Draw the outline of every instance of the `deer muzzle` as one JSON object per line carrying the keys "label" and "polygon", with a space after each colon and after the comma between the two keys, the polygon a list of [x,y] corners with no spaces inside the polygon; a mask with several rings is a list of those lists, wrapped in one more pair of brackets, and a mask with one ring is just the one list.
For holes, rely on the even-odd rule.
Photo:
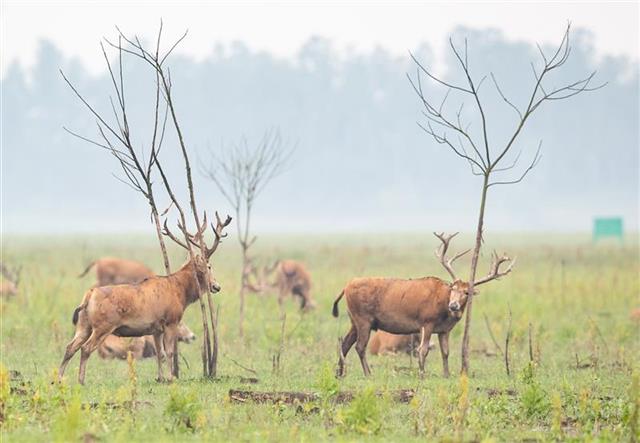
{"label": "deer muzzle", "polygon": [[220,284],[216,281],[211,281],[210,288],[210,292],[214,293],[218,293],[221,289],[221,288]]}

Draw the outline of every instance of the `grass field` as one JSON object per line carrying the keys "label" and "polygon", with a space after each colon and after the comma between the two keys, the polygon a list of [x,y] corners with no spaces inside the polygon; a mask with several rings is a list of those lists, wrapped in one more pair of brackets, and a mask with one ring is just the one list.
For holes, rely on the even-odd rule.
{"label": "grass field", "polygon": [[[339,320],[330,316],[331,303],[349,279],[356,276],[415,277],[444,274],[432,253],[437,243],[425,233],[413,235],[376,235],[317,237],[264,237],[256,244],[256,254],[266,259],[293,258],[306,262],[313,278],[313,295],[319,308],[301,317],[292,299],[287,302],[284,343],[279,372],[274,374],[272,360],[280,346],[282,325],[275,296],[249,296],[244,339],[238,338],[238,307],[239,253],[233,238],[223,244],[213,259],[215,274],[224,289],[215,298],[219,307],[220,356],[217,381],[201,379],[200,344],[181,345],[181,378],[171,385],[155,383],[156,367],[153,358],[136,362],[133,369],[124,361],[103,361],[95,353],[88,363],[86,387],[76,383],[79,354],[72,360],[62,384],[52,383],[65,346],[73,333],[71,315],[93,277],[76,278],[88,262],[100,256],[111,255],[140,260],[161,271],[158,249],[152,238],[5,238],[3,257],[8,263],[24,265],[19,296],[1,302],[1,426],[3,441],[270,441],[356,441],[368,438],[379,441],[445,440],[572,440],[630,441],[640,436],[638,424],[640,385],[640,324],[630,318],[631,310],[640,307],[638,237],[628,238],[624,244],[608,243],[593,245],[588,237],[551,235],[487,236],[485,245],[519,256],[515,272],[502,280],[485,285],[474,303],[471,370],[469,379],[458,377],[462,323],[452,332],[450,363],[454,376],[443,379],[439,351],[430,352],[425,380],[418,378],[416,361],[407,355],[370,357],[373,375],[365,380],[355,351],[347,356],[347,377],[335,380],[336,342],[350,327],[343,301]],[[232,403],[227,392],[233,388],[267,391],[300,391],[320,393],[319,401],[305,405]],[[511,376],[506,373],[504,359],[489,337],[485,316],[503,351],[510,310],[512,314],[512,337],[509,349]],[[410,404],[395,403],[388,393],[377,398],[373,391],[389,392],[403,387],[417,390]],[[195,304],[186,311],[185,322],[201,337],[200,309]],[[337,391],[355,391],[357,399],[345,405],[331,401]],[[471,238],[462,236],[453,245],[458,249],[471,244]],[[172,250],[174,269],[184,258],[180,251]],[[258,384],[244,384],[240,377],[257,377]],[[483,274],[488,267],[488,248],[483,256]],[[456,266],[467,274],[467,261]],[[528,352],[531,331],[533,363]]]}

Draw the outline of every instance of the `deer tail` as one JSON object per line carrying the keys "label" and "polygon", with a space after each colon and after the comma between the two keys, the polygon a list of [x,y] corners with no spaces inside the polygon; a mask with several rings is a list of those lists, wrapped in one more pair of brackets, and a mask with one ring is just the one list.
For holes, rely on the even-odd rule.
{"label": "deer tail", "polygon": [[96,263],[96,261],[92,261],[78,277],[78,278],[82,278],[83,277],[93,268]]}
{"label": "deer tail", "polygon": [[92,291],[90,289],[85,295],[81,304],[74,310],[72,318],[72,324],[77,325],[79,318],[80,312],[84,309],[85,309],[89,301],[90,295]]}
{"label": "deer tail", "polygon": [[334,302],[332,311],[332,315],[337,318],[339,314],[338,308],[338,304],[341,299],[344,295],[344,289],[343,289]]}

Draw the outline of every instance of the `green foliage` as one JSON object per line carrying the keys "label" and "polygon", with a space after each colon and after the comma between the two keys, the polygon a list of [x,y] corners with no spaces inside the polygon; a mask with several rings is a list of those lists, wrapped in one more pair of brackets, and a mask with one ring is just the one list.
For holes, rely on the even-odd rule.
{"label": "green foliage", "polygon": [[167,420],[167,429],[173,431],[177,430],[182,431],[195,431],[203,426],[205,418],[203,413],[202,406],[193,392],[186,392],[174,385],[170,392],[169,400],[165,409],[164,414]]}
{"label": "green foliage", "polygon": [[369,386],[356,396],[350,404],[342,408],[338,413],[337,421],[343,431],[353,432],[364,435],[373,435],[378,434],[382,428],[383,411],[382,413],[383,401],[377,397],[375,387]]}
{"label": "green foliage", "polygon": [[59,413],[53,424],[53,436],[55,442],[66,442],[75,441],[79,439],[84,423],[81,399],[79,389],[74,389],[72,394],[69,400]]}
{"label": "green foliage", "polygon": [[[458,377],[442,378],[439,350],[432,351],[427,359],[427,378],[417,379],[414,360],[403,354],[369,357],[373,375],[365,380],[355,351],[347,355],[347,376],[337,381],[332,370],[336,361],[336,337],[347,332],[350,322],[344,308],[338,320],[330,316],[332,301],[351,277],[362,275],[409,277],[444,274],[431,252],[437,246],[427,235],[348,237],[261,238],[255,253],[269,262],[277,257],[302,259],[311,272],[317,309],[301,316],[294,300],[285,299],[287,364],[278,378],[271,373],[274,344],[280,340],[280,310],[274,294],[246,298],[245,338],[237,337],[239,253],[232,243],[224,244],[214,259],[214,271],[224,290],[213,299],[220,308],[219,333],[220,342],[219,379],[214,382],[201,379],[200,344],[180,344],[181,378],[170,385],[155,383],[157,372],[155,358],[130,363],[101,359],[95,353],[88,362],[86,386],[77,387],[78,353],[70,363],[63,384],[56,381],[57,366],[74,331],[70,316],[93,279],[76,277],[91,259],[108,254],[143,261],[158,271],[163,270],[155,239],[11,239],[3,238],[6,260],[24,266],[21,296],[0,301],[1,332],[0,400],[2,404],[2,441],[51,441],[55,438],[79,441],[92,435],[99,441],[305,441],[362,440],[366,434],[379,441],[444,441],[473,440],[517,441],[524,440],[629,441],[638,428],[638,381],[630,375],[640,366],[639,326],[629,318],[630,308],[637,305],[639,256],[633,237],[628,245],[592,245],[589,238],[532,237],[528,238],[486,238],[486,243],[519,256],[519,267],[505,279],[487,285],[474,305],[475,315],[471,338],[471,371],[466,387]],[[317,402],[275,405],[230,402],[228,389],[317,392],[321,398]],[[487,315],[499,345],[504,343],[510,302],[513,314],[513,338],[509,350],[513,377],[506,376],[503,358],[483,352],[494,348],[481,316]],[[418,392],[410,405],[372,395],[368,404],[362,400],[364,388],[377,391],[413,388]],[[459,367],[462,323],[452,331],[450,365],[454,375]],[[184,322],[202,338],[200,311],[196,303],[186,310]],[[529,365],[527,331],[529,323],[535,324],[534,345],[536,365]],[[354,403],[337,404],[337,392],[359,392]],[[185,258],[181,250],[170,250],[174,269]],[[258,384],[249,384],[239,376],[259,378]],[[473,239],[459,237],[460,247]]]}
{"label": "green foliage", "polygon": [[637,371],[633,373],[628,395],[628,401],[626,410],[625,410],[623,419],[627,429],[630,441],[636,442],[640,440],[640,428],[639,424],[640,418],[640,375]]}
{"label": "green foliage", "polygon": [[549,414],[550,405],[546,391],[541,386],[536,380],[535,375],[534,364],[530,361],[522,371],[522,381],[524,385],[521,395],[521,403],[525,416],[531,419],[536,418],[544,418]]}
{"label": "green foliage", "polygon": [[319,370],[317,376],[315,386],[321,398],[326,400],[331,399],[337,395],[339,391],[339,383],[335,375],[332,365],[326,361]]}

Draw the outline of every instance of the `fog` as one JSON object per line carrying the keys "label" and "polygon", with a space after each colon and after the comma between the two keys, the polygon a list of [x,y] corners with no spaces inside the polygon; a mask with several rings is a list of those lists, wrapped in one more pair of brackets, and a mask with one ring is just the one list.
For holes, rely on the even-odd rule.
{"label": "fog", "polygon": [[[209,160],[209,151],[218,152],[244,135],[255,144],[266,130],[276,127],[295,151],[285,172],[272,181],[260,197],[255,209],[255,229],[260,232],[285,232],[474,230],[479,200],[481,180],[470,173],[469,166],[419,128],[422,106],[405,76],[416,72],[409,55],[400,58],[381,49],[338,56],[328,39],[314,37],[291,59],[277,58],[265,52],[252,52],[240,41],[230,47],[217,46],[210,56],[198,61],[179,54],[170,60],[177,111],[194,164]],[[90,137],[96,136],[95,120],[60,77],[60,68],[95,107],[109,114],[110,79],[105,73],[94,76],[77,60],[65,58],[51,42],[41,41],[36,64],[28,71],[15,64],[9,66],[2,81],[2,220],[4,233],[152,232],[146,200],[111,175],[122,175],[116,160],[106,152],[64,132],[63,126]],[[491,188],[485,224],[490,231],[589,231],[594,216],[611,215],[624,217],[626,229],[637,230],[639,198],[638,63],[623,57],[595,57],[589,32],[573,30],[571,58],[561,72],[550,78],[550,86],[576,80],[597,69],[597,82],[609,82],[605,88],[564,101],[545,103],[531,118],[520,137],[508,164],[522,150],[520,169],[526,167],[542,138],[542,159],[520,184]],[[476,80],[493,71],[507,95],[523,108],[535,82],[529,62],[541,63],[536,43],[507,41],[498,30],[457,28],[452,36],[456,43],[468,38],[470,67]],[[142,63],[127,59],[124,68],[132,131],[138,145],[148,148],[151,130],[153,78]],[[499,151],[515,127],[517,115],[501,100],[488,80],[480,93],[486,103],[491,147]],[[200,207],[229,211],[224,199],[195,167],[194,175]],[[184,192],[182,165],[174,155],[178,146],[169,137],[162,154],[174,184]],[[427,41],[408,48],[427,66],[433,59],[433,50]],[[459,75],[453,55],[446,60],[446,78],[457,81]],[[466,115],[473,131],[479,130],[479,120],[469,105]],[[442,90],[429,83],[427,93],[440,98]],[[452,97],[450,113],[461,103]]]}

